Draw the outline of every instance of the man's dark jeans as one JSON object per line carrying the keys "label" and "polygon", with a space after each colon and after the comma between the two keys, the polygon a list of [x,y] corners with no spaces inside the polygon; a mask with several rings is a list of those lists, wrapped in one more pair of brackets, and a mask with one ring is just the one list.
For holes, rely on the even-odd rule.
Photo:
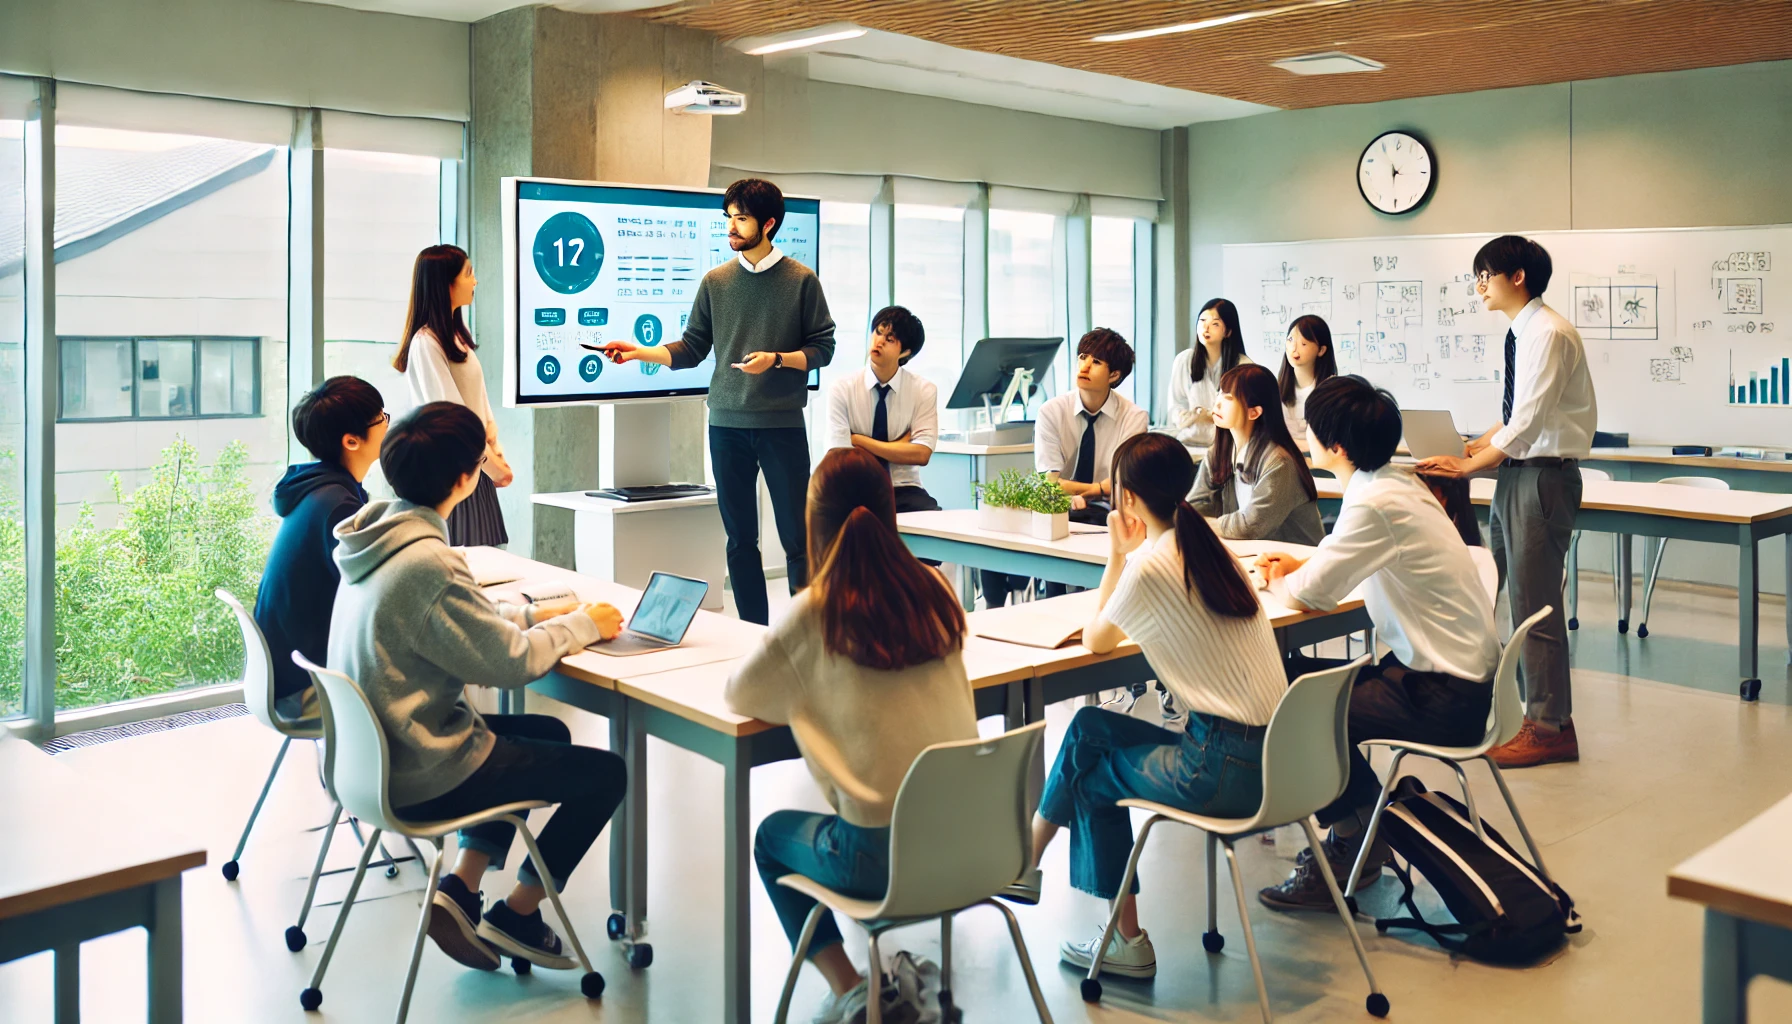
{"label": "man's dark jeans", "polygon": [[785,552],[789,589],[793,595],[807,583],[805,508],[810,469],[807,433],[802,427],[752,429],[709,426],[710,451],[719,510],[726,535],[727,570],[740,620],[768,625],[769,609],[759,538],[757,481],[760,471],[764,471],[779,540]]}

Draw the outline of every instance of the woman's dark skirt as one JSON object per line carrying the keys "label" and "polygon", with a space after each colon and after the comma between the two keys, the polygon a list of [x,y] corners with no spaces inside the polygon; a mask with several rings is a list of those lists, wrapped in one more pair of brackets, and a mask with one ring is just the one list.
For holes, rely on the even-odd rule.
{"label": "woman's dark skirt", "polygon": [[488,476],[480,471],[476,491],[453,510],[447,521],[449,544],[456,546],[504,545],[509,541],[495,485]]}

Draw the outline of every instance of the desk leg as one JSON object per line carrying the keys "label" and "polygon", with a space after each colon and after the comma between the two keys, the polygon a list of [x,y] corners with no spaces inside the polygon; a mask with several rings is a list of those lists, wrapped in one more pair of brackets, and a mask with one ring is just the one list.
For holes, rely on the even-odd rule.
{"label": "desk leg", "polygon": [[[1785,547],[1784,551],[1786,572],[1784,578],[1784,583],[1787,593],[1792,594],[1792,534],[1788,534],[1782,537]],[[1792,601],[1788,601],[1785,618],[1787,645],[1788,643],[1787,664],[1792,666]]]}
{"label": "desk leg", "polygon": [[1620,634],[1628,633],[1632,594],[1632,535],[1619,533],[1616,537],[1614,576],[1617,598],[1618,620],[1618,630]]}
{"label": "desk leg", "polygon": [[724,765],[724,910],[723,1020],[728,1024],[751,1024],[751,850],[750,769],[745,760],[745,752],[738,743]]}
{"label": "desk leg", "polygon": [[[1046,771],[1044,745],[1042,741],[1037,747],[1028,775],[1027,792],[1028,806],[1036,810],[1043,792]],[[1018,685],[1024,686],[1025,702],[1025,725],[1044,720],[1043,680],[1034,679]]]}
{"label": "desk leg", "polygon": [[637,714],[631,713],[631,703],[619,697],[617,709],[610,719],[610,749],[624,759],[628,780],[627,797],[611,825],[611,876],[613,909],[623,920],[610,922],[611,937],[631,943],[645,936],[647,907],[648,785],[646,737]]}
{"label": "desk leg", "polygon": [[148,1024],[180,1024],[183,1010],[183,952],[181,878],[177,876],[155,883],[152,896],[152,922],[148,928]]}
{"label": "desk leg", "polygon": [[1739,669],[1742,680],[1740,692],[1743,701],[1755,701],[1758,697],[1761,683],[1758,677],[1759,609],[1758,605],[1759,563],[1757,540],[1751,525],[1744,524],[1738,527],[1739,568],[1738,583],[1739,618]]}
{"label": "desk leg", "polygon": [[53,955],[54,985],[54,1024],[80,1024],[80,943],[75,941],[55,949]]}

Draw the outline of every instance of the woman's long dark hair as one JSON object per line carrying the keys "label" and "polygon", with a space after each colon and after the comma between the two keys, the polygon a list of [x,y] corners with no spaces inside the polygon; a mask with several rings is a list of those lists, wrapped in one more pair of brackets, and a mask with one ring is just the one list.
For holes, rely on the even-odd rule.
{"label": "woman's long dark hair", "polygon": [[1185,497],[1193,487],[1196,471],[1192,457],[1181,443],[1167,434],[1146,432],[1127,439],[1115,451],[1113,478],[1117,496],[1121,488],[1136,496],[1155,517],[1172,523],[1182,559],[1185,587],[1192,598],[1196,594],[1216,614],[1244,619],[1259,614],[1260,602],[1237,559]]}
{"label": "woman's long dark hair", "polygon": [[[1222,371],[1236,367],[1245,356],[1245,351],[1237,308],[1229,299],[1215,298],[1208,301],[1196,315],[1212,310],[1216,312],[1226,331],[1221,343],[1221,363]],[[1207,371],[1207,352],[1205,343],[1196,337],[1191,365],[1191,380],[1197,382],[1202,381]]]}
{"label": "woman's long dark hair", "polygon": [[[1277,382],[1265,367],[1257,364],[1244,364],[1227,371],[1221,378],[1219,392],[1231,395],[1243,406],[1262,410],[1252,427],[1247,449],[1242,459],[1253,483],[1260,477],[1262,461],[1272,445],[1281,448],[1291,457],[1299,481],[1309,500],[1317,500],[1317,490],[1304,455],[1294,442],[1288,429],[1276,392]],[[1225,485],[1231,478],[1235,457],[1230,429],[1218,428],[1206,456],[1211,482],[1215,488]]]}
{"label": "woman's long dark hair", "polygon": [[846,448],[831,450],[818,464],[809,483],[807,506],[807,544],[810,584],[823,611],[823,644],[828,651],[871,669],[896,670],[935,660],[962,649],[967,626],[963,610],[937,574],[919,562],[898,537],[893,489],[888,473],[874,456],[860,449]]}
{"label": "woman's long dark hair", "polygon": [[1474,547],[1483,546],[1479,524],[1472,505],[1469,479],[1462,477],[1448,477],[1430,474],[1417,474],[1438,501],[1467,546]]}
{"label": "woman's long dark hair", "polygon": [[418,331],[427,328],[435,338],[447,359],[456,363],[465,361],[468,349],[477,347],[464,322],[461,310],[454,307],[451,300],[452,284],[465,268],[469,258],[467,253],[457,246],[444,244],[427,247],[420,252],[414,263],[413,280],[404,334],[391,365],[402,374],[408,366],[410,345]]}
{"label": "woman's long dark hair", "polygon": [[[1289,333],[1298,333],[1306,340],[1322,348],[1314,363],[1314,385],[1338,374],[1336,359],[1329,327],[1325,320],[1317,315],[1307,314],[1295,319],[1289,326]],[[1294,403],[1298,381],[1293,367],[1284,353],[1278,381],[1281,404],[1285,406]]]}

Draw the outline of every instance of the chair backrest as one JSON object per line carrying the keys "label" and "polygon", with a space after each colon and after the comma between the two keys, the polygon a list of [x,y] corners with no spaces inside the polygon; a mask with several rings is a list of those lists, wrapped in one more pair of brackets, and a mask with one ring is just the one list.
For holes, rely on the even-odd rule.
{"label": "chair backrest", "polygon": [[1523,722],[1525,706],[1518,687],[1517,676],[1524,644],[1533,628],[1553,610],[1553,606],[1545,605],[1516,627],[1501,653],[1494,681],[1494,691],[1485,741],[1489,748],[1506,743],[1518,734]]}
{"label": "chair backrest", "polygon": [[1579,471],[1583,481],[1588,480],[1594,480],[1607,481],[1612,480],[1611,474],[1606,471],[1593,468],[1582,467]]}
{"label": "chair backrest", "polygon": [[988,898],[1016,879],[1031,861],[1031,807],[1028,800],[1029,773],[1043,739],[1044,721],[992,738],[937,744],[926,748],[911,765],[897,794],[892,815],[889,884],[880,918],[921,917],[963,907]]}
{"label": "chair backrest", "polygon": [[242,682],[244,702],[256,719],[269,728],[284,732],[281,717],[277,715],[273,705],[275,701],[272,656],[264,636],[250,613],[235,595],[221,587],[214,591],[214,595],[234,612],[241,630],[245,653],[245,664]]}
{"label": "chair backrest", "polygon": [[1730,490],[1730,484],[1725,480],[1714,477],[1692,475],[1661,478],[1655,482],[1662,484],[1691,487],[1714,490]]}
{"label": "chair backrest", "polygon": [[1304,675],[1292,682],[1271,719],[1264,739],[1262,767],[1262,802],[1255,818],[1256,826],[1268,828],[1300,820],[1335,800],[1344,790],[1348,775],[1348,704],[1355,677],[1370,659],[1365,655],[1345,665]]}
{"label": "chair backrest", "polygon": [[362,689],[345,674],[313,664],[296,650],[292,661],[310,673],[319,695],[326,748],[326,779],[332,793],[349,815],[380,829],[395,830],[400,826],[389,803],[390,757],[385,733]]}

